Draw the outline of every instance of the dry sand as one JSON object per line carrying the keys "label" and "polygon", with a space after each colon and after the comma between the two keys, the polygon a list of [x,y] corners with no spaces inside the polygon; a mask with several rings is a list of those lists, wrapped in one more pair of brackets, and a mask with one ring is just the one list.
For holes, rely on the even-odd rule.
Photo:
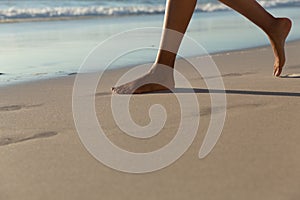
{"label": "dry sand", "polygon": [[[288,200],[300,200],[300,100],[300,78],[272,78],[272,50],[268,47],[260,48],[213,55],[213,58],[221,71],[227,92],[227,116],[223,133],[213,151],[203,160],[198,159],[198,153],[208,126],[210,115],[210,104],[209,95],[205,91],[205,82],[183,61],[177,61],[177,69],[188,77],[196,91],[201,111],[201,124],[193,144],[181,158],[169,167],[156,172],[138,175],[119,172],[106,167],[91,156],[81,143],[75,128],[72,115],[72,90],[75,76],[34,82],[0,88],[0,200],[67,199],[106,199],[153,199],[174,200],[178,199],[233,200]],[[110,87],[126,69],[106,72],[96,95],[96,106],[97,114],[108,137],[119,146],[128,150],[138,152],[152,151],[165,145],[173,138],[177,130],[180,115],[177,102],[174,95],[166,93],[133,96],[131,100],[131,110],[134,120],[145,126],[149,121],[147,108],[154,103],[160,103],[165,106],[169,116],[164,129],[159,135],[148,140],[140,140],[131,138],[122,133],[114,123],[110,109]],[[300,42],[292,42],[287,45],[288,62],[283,74],[300,74]]]}

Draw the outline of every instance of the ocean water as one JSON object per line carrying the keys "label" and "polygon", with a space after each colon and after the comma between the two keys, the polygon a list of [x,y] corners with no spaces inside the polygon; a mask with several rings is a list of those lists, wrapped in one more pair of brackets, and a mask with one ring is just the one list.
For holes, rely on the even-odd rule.
{"label": "ocean water", "polygon": [[[12,84],[24,81],[65,75],[76,72],[84,59],[97,44],[118,33],[138,28],[153,27],[162,27],[163,17],[165,6],[165,0],[39,0],[0,0],[0,85]],[[187,35],[199,43],[210,53],[254,47],[269,44],[266,36],[256,27],[240,15],[214,0],[203,0],[198,2],[193,18],[188,30]],[[258,2],[276,16],[288,16],[293,20],[294,24],[289,40],[300,39],[300,0],[267,0]],[[145,49],[127,54],[110,68],[124,67],[154,61],[161,33],[158,31],[138,40],[147,40],[154,48]],[[99,59],[99,68],[93,70],[100,70],[104,68],[100,63],[121,44],[112,43],[109,48]],[[128,39],[127,43],[137,42],[137,38]],[[201,54],[192,50],[190,56]]]}
{"label": "ocean water", "polygon": [[[0,19],[2,22],[7,21],[13,21],[33,19],[68,18],[94,16],[114,16],[156,14],[164,14],[165,0],[0,0]],[[196,12],[212,12],[216,11],[227,10],[227,7],[215,0],[200,0],[197,5]],[[300,6],[300,0],[260,0],[260,4],[267,8],[276,7],[291,7]]]}

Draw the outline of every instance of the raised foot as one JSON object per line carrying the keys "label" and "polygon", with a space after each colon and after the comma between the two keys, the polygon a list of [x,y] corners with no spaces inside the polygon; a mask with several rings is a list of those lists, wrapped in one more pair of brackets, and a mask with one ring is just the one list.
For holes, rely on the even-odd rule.
{"label": "raised foot", "polygon": [[176,86],[175,85],[173,74],[173,69],[169,67],[162,66],[158,66],[158,64],[155,64],[148,73],[141,77],[133,81],[120,86],[114,87],[112,87],[112,91],[113,93],[122,94],[137,94],[153,92],[172,89]]}
{"label": "raised foot", "polygon": [[273,75],[276,76],[280,76],[286,60],[285,53],[285,49],[284,49],[287,36],[288,36],[292,26],[292,23],[290,19],[286,18],[277,18],[268,35],[273,49],[275,59],[274,66],[274,70]]}

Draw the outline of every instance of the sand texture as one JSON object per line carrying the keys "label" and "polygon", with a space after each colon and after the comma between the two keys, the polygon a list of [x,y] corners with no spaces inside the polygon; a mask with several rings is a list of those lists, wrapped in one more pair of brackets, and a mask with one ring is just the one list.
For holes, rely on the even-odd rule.
{"label": "sand texture", "polygon": [[[227,94],[227,115],[222,135],[212,152],[204,159],[198,159],[198,153],[209,124],[211,104],[205,81],[185,61],[179,60],[176,65],[177,69],[188,78],[196,93],[200,107],[200,126],[194,142],[185,154],[172,165],[156,172],[138,175],[119,172],[106,167],[91,156],[82,144],[75,129],[72,112],[72,92],[75,75],[0,88],[0,199],[11,200],[21,199],[26,200],[78,199],[135,200],[159,199],[164,200],[200,199],[211,200],[300,200],[300,78],[296,76],[272,77],[272,69],[273,57],[271,47],[253,49],[217,54],[212,57],[221,72]],[[121,69],[106,72],[95,96],[95,103],[97,115],[106,134],[115,144],[127,150],[137,152],[148,152],[162,147],[170,141],[176,133],[180,119],[180,111],[175,96],[170,93],[161,93],[132,96],[130,106],[132,117],[139,125],[147,125],[149,121],[148,111],[150,106],[157,103],[165,106],[168,116],[164,129],[156,136],[147,140],[135,139],[124,134],[116,125],[113,119],[110,106],[111,95],[110,88],[127,69]],[[292,42],[287,45],[287,55],[288,59],[283,75],[292,74],[300,74],[300,42]],[[183,88],[177,92],[190,92],[190,88]],[[190,58],[200,62],[202,58]]]}

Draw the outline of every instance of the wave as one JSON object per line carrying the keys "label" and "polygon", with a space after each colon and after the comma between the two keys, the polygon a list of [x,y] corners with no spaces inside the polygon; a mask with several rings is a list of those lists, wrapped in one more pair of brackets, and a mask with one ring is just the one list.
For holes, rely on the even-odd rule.
{"label": "wave", "polygon": [[[113,16],[140,15],[145,15],[160,14],[164,13],[165,7],[164,5],[128,5],[126,6],[88,6],[74,7],[54,7],[32,8],[22,8],[12,7],[4,9],[0,9],[0,22],[10,22],[26,20],[29,21],[48,19],[76,18],[80,17]],[[300,6],[300,0],[273,0],[269,1],[258,1],[261,5],[267,8],[278,7],[291,7]],[[204,4],[198,4],[196,8],[196,12],[212,12],[228,10],[229,8],[222,4],[218,3],[206,3]]]}
{"label": "wave", "polygon": [[[292,7],[299,7],[300,5],[300,0],[262,0],[257,2],[265,8],[273,8]],[[220,3],[208,3],[204,4],[198,4],[196,8],[196,11],[201,12],[212,12],[219,11],[230,10],[230,8]]]}

